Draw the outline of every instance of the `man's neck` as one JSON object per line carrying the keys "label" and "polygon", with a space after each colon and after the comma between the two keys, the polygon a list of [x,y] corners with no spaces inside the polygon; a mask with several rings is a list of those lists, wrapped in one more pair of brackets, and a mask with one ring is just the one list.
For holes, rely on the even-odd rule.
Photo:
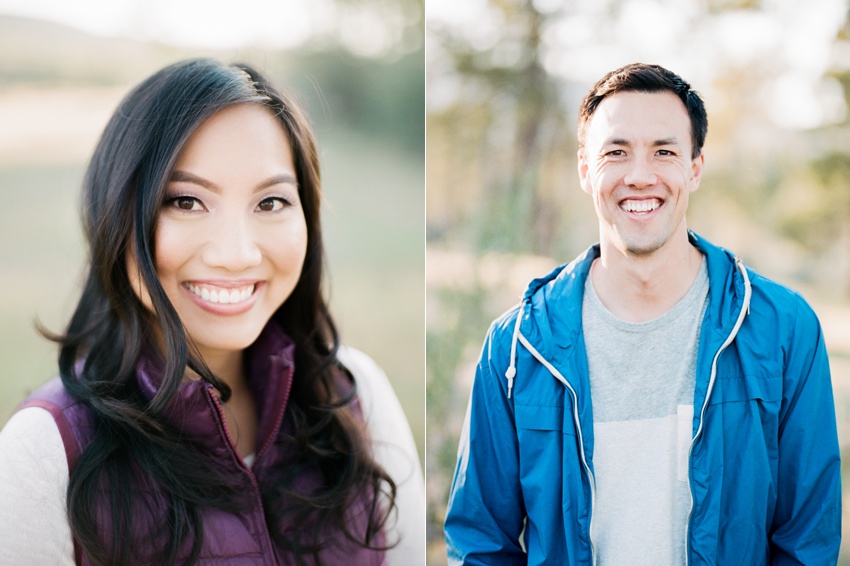
{"label": "man's neck", "polygon": [[616,317],[629,322],[645,322],[659,317],[675,305],[690,289],[698,273],[702,260],[702,254],[689,242],[686,233],[684,237],[669,241],[662,248],[650,254],[637,255],[624,253],[603,239],[601,243],[601,257],[594,262],[590,275],[596,292],[604,306]]}

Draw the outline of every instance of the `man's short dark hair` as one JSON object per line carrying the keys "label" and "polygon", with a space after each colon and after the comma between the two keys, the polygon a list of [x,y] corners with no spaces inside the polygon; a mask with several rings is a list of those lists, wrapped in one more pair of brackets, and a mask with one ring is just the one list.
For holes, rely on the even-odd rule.
{"label": "man's short dark hair", "polygon": [[689,115],[691,126],[692,158],[698,157],[701,153],[707,131],[707,116],[702,99],[696,91],[692,90],[691,86],[678,75],[658,65],[634,63],[608,73],[593,86],[585,97],[580,107],[577,134],[580,147],[584,147],[587,124],[603,99],[619,92],[642,92],[649,93],[669,91],[678,96],[683,103]]}

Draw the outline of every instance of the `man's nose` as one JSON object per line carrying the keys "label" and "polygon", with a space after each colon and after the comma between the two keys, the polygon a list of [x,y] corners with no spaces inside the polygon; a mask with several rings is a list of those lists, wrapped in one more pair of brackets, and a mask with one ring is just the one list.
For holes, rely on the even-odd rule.
{"label": "man's nose", "polygon": [[630,161],[628,170],[624,178],[624,183],[629,186],[637,188],[643,188],[657,184],[657,178],[653,166],[648,158],[638,157]]}

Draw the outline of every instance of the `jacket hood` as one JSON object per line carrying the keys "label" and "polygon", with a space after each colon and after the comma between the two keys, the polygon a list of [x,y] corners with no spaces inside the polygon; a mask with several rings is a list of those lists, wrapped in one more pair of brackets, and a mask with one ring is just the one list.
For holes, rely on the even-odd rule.
{"label": "jacket hood", "polygon": [[[556,268],[546,275],[531,281],[523,294],[513,331],[510,366],[506,374],[509,381],[509,395],[515,373],[516,344],[522,336],[546,359],[558,365],[573,354],[581,336],[581,315],[585,282],[594,260],[601,256],[598,242],[586,250],[574,260]],[[706,258],[710,283],[709,304],[702,331],[710,331],[715,339],[722,340],[738,322],[741,307],[748,298],[749,276],[742,262],[729,251],[714,245],[692,231],[688,231],[689,240]]]}

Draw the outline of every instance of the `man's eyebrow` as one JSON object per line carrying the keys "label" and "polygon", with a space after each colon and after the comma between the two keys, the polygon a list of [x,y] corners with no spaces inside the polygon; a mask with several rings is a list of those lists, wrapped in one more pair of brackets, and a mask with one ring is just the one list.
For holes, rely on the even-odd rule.
{"label": "man's eyebrow", "polygon": [[[652,141],[652,146],[678,145],[680,143],[678,139],[674,136],[672,137],[663,138]],[[630,146],[631,144],[629,141],[623,138],[608,138],[603,145]]]}
{"label": "man's eyebrow", "polygon": [[[215,183],[186,171],[180,170],[173,171],[169,180],[171,182],[186,182],[198,185],[215,193],[220,193],[220,189]],[[287,173],[282,173],[271,177],[261,182],[255,187],[254,192],[257,192],[272,186],[280,184],[291,184],[298,187],[298,183],[294,175]]]}

